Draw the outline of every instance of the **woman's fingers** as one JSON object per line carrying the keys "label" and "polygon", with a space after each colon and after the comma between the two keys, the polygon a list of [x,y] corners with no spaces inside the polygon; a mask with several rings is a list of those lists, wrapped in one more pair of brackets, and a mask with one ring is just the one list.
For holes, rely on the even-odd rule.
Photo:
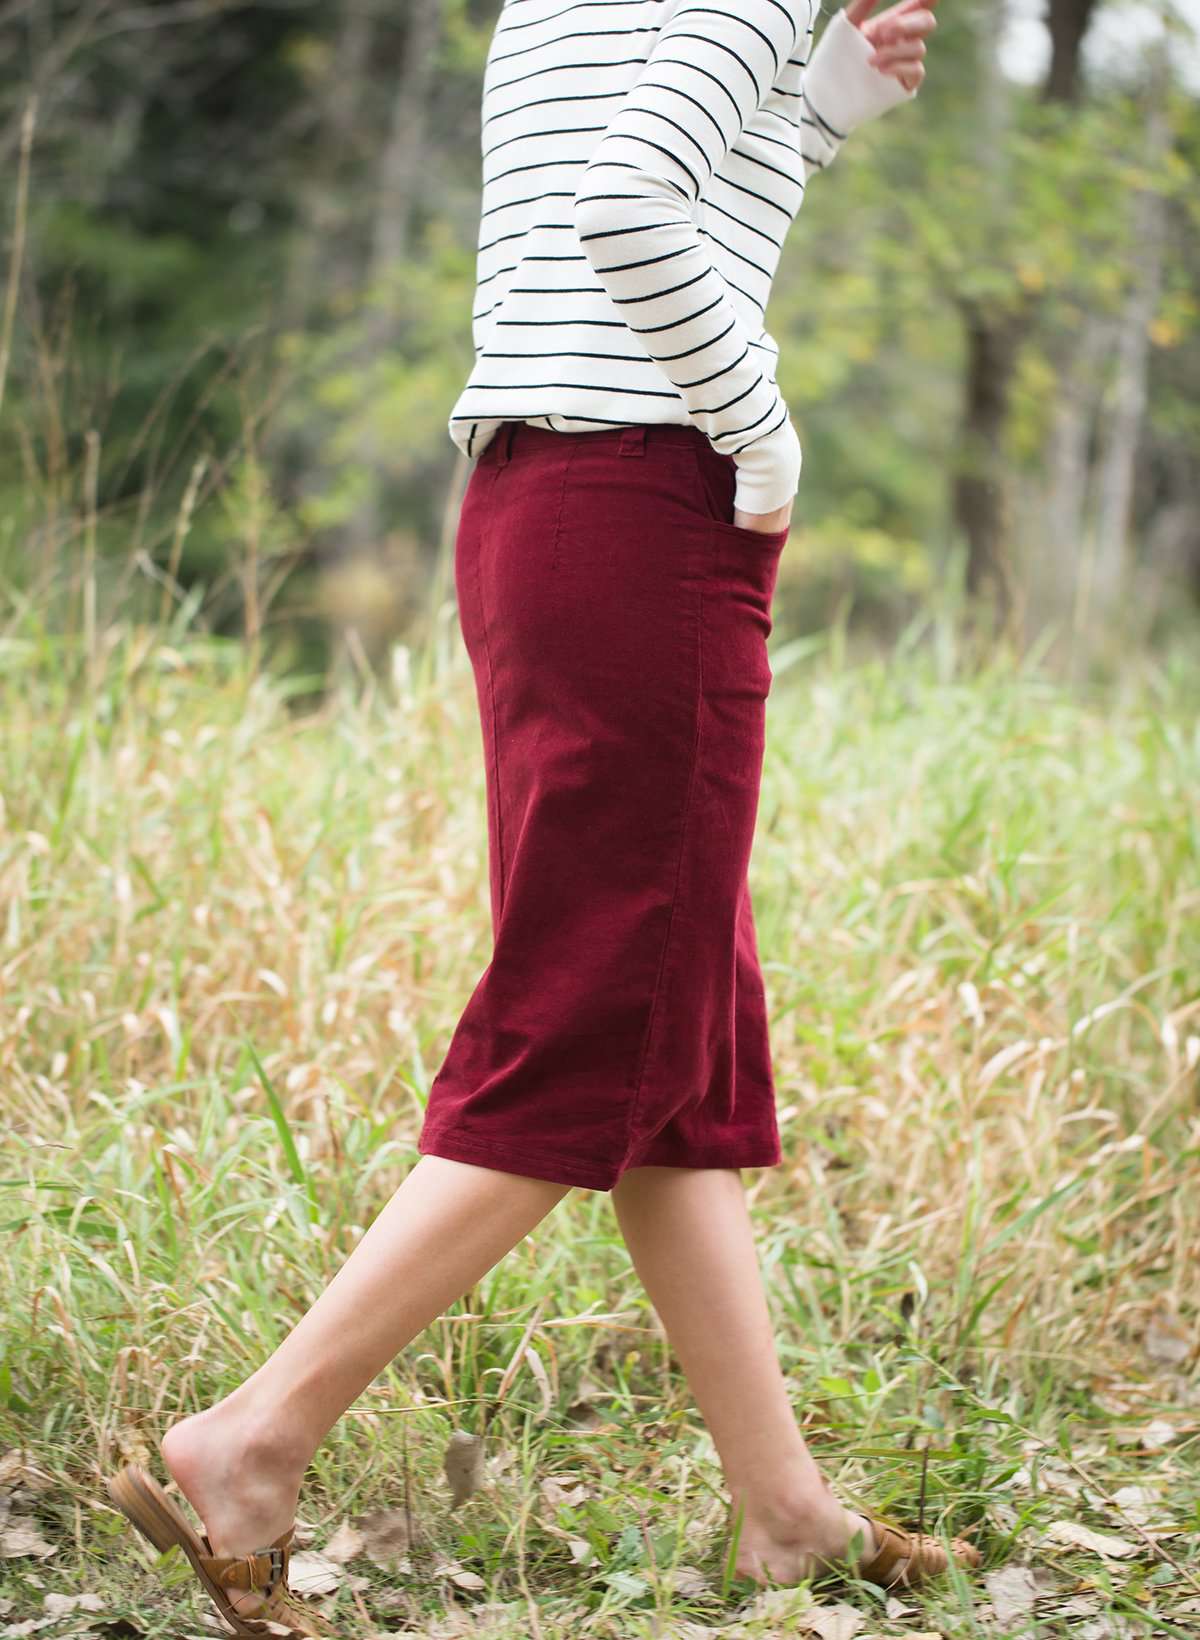
{"label": "woman's fingers", "polygon": [[901,0],[877,15],[872,15],[877,0],[849,0],[844,9],[849,20],[858,27],[873,49],[868,62],[882,73],[891,74],[910,92],[919,86],[924,77],[925,37],[938,25],[932,9],[938,0]]}
{"label": "woman's fingers", "polygon": [[905,41],[877,48],[867,60],[874,66],[886,71],[895,67],[920,61],[925,54],[926,49],[922,39],[909,42]]}
{"label": "woman's fingers", "polygon": [[873,33],[876,26],[920,9],[932,10],[938,0],[901,0],[872,18],[876,0],[848,0],[844,8],[848,19],[857,27],[862,27],[865,22],[869,25],[864,32]]}
{"label": "woman's fingers", "polygon": [[937,27],[937,19],[926,3],[898,15],[885,15],[871,21],[861,31],[876,48],[922,39]]}

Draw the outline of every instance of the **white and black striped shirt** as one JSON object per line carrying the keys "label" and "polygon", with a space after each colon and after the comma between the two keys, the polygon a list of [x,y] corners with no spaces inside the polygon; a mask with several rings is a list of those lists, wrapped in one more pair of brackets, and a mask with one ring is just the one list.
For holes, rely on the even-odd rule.
{"label": "white and black striped shirt", "polygon": [[785,236],[801,205],[808,176],[829,164],[851,128],[916,94],[868,63],[869,42],[840,10],[811,49],[819,0],[505,0],[487,58],[482,103],[483,180],[473,329],[476,363],[449,419],[451,437],[468,455],[478,456],[504,419],[523,420],[566,433],[646,422],[694,423],[738,465],[736,505],[745,512],[770,512],[796,495],[801,464],[800,443],[774,377],[779,348],[764,326],[764,314]]}

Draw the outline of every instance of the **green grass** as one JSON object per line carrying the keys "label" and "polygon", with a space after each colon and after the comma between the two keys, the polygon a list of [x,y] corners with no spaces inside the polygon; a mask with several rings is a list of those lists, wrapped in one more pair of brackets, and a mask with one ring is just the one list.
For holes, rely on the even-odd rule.
{"label": "green grass", "polygon": [[[728,1526],[715,1454],[629,1265],[606,1196],[579,1191],[372,1385],[317,1458],[301,1508],[311,1548],[374,1511],[409,1511],[414,1541],[398,1565],[353,1558],[326,1605],[343,1636],[621,1637],[794,1634],[854,1610],[861,1635],[1194,1635],[1200,1631],[1197,1315],[1200,1304],[1200,744],[1196,671],[1163,662],[1088,695],[1016,667],[967,672],[946,640],[851,666],[779,646],[752,882],[770,1002],[785,1165],[747,1177],[784,1366],[807,1437],[839,1492],[913,1522],[973,1533],[992,1571],[1030,1567],[1038,1597],[1025,1616],[1004,1615],[1003,1590],[959,1576],[897,1608],[862,1585],[754,1593],[723,1578]],[[102,1473],[252,1370],[319,1290],[409,1167],[428,1084],[489,948],[482,771],[472,683],[448,615],[431,650],[382,684],[339,693],[314,715],[289,710],[289,685],[248,669],[237,646],[116,626],[96,637],[90,671],[75,649],[24,622],[0,646],[0,1098],[1,1449],[0,1522],[29,1519],[51,1553],[0,1558],[0,1624],[47,1620],[38,1634],[202,1633],[204,1607],[186,1570],[154,1563],[105,1500]],[[452,1512],[440,1460],[453,1430],[486,1431],[487,1483]],[[1046,1534],[1064,1521],[1129,1543],[1118,1559]],[[1142,1487],[1149,1538],[1122,1515],[1117,1492]],[[106,1604],[56,1617],[45,1597],[84,1591]]]}

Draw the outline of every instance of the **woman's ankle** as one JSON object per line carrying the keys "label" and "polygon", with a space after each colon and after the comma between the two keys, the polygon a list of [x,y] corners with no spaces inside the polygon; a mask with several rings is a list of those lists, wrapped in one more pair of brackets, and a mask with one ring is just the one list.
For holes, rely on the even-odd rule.
{"label": "woman's ankle", "polygon": [[298,1446],[283,1419],[242,1404],[222,1403],[170,1426],[159,1445],[167,1470],[201,1519],[216,1553],[237,1553],[270,1545],[292,1522],[305,1469],[311,1455]]}
{"label": "woman's ankle", "polygon": [[767,1485],[734,1485],[729,1488],[734,1518],[740,1512],[756,1531],[780,1543],[803,1543],[805,1547],[820,1553],[836,1553],[845,1541],[847,1512],[825,1484],[783,1483],[775,1482]]}

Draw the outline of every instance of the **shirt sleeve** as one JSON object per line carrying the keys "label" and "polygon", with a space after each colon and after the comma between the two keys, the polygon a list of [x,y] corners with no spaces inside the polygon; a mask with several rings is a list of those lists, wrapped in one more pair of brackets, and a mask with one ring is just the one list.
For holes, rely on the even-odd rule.
{"label": "shirt sleeve", "polygon": [[865,35],[849,19],[844,10],[837,11],[825,27],[805,69],[802,84],[802,93],[812,130],[823,150],[822,161],[827,164],[851,130],[898,104],[917,97],[919,86],[907,91],[894,77],[877,69],[868,61],[873,47]]}
{"label": "shirt sleeve", "polygon": [[[736,508],[762,514],[784,505],[797,493],[802,455],[797,434],[779,389],[764,373],[743,322],[694,218],[711,179],[772,87],[801,37],[798,17],[810,15],[806,0],[680,0],[656,41],[643,73],[619,106],[581,176],[574,199],[574,219],[582,251],[635,336],[681,395],[691,420],[737,465]],[[806,69],[801,147],[817,146],[816,165],[827,163],[851,127],[909,94],[866,61],[870,44],[840,11],[829,24]]]}

